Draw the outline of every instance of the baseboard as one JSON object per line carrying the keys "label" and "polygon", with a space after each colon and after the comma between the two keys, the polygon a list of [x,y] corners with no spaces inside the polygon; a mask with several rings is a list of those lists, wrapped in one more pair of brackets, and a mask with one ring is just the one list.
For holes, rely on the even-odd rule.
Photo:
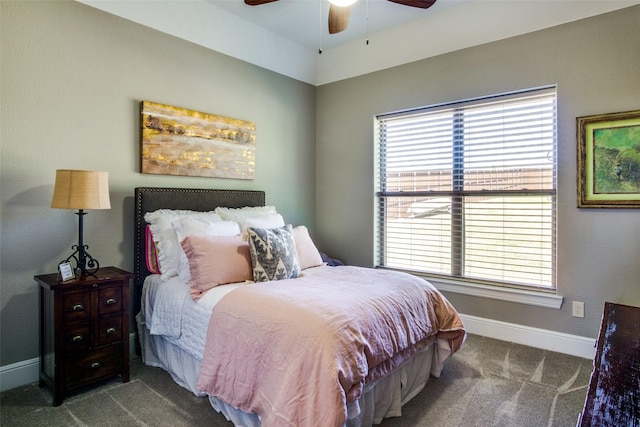
{"label": "baseboard", "polygon": [[[31,383],[39,381],[39,357],[27,360],[0,367],[0,392]],[[130,333],[129,337],[130,345],[130,354],[135,354],[135,333]]]}
{"label": "baseboard", "polygon": [[[504,322],[473,316],[460,314],[468,333],[535,347],[586,358],[593,359],[595,351],[594,339]],[[0,367],[0,392],[38,381],[39,373],[39,358],[31,359]],[[135,333],[130,333],[130,353],[135,354]]]}
{"label": "baseboard", "polygon": [[0,367],[0,392],[7,390],[37,381],[39,376],[39,357],[27,360]]}
{"label": "baseboard", "polygon": [[468,315],[460,314],[468,333],[534,347],[584,358],[593,359],[595,354],[595,339],[553,331],[536,328]]}

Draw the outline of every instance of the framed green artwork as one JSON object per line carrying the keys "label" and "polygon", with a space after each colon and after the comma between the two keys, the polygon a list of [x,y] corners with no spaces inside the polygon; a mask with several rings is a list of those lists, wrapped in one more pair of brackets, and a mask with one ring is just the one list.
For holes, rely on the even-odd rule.
{"label": "framed green artwork", "polygon": [[581,117],[577,118],[577,156],[578,166],[577,183],[579,208],[640,208],[640,111],[631,111],[618,113]]}

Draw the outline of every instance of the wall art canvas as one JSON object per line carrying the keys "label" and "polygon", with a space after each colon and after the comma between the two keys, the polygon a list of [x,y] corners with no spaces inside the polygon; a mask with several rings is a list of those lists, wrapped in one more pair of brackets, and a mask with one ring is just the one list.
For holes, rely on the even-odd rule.
{"label": "wall art canvas", "polygon": [[578,207],[615,208],[621,208],[640,207],[640,111],[625,112],[581,117],[577,117],[578,155]]}
{"label": "wall art canvas", "polygon": [[256,123],[147,101],[141,101],[141,173],[243,179],[255,179]]}

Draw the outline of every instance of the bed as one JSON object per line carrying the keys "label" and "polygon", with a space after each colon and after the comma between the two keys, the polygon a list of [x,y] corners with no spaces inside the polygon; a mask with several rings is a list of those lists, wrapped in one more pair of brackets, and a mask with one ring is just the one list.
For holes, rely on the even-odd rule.
{"label": "bed", "polygon": [[[303,226],[284,225],[275,207],[265,205],[264,191],[136,187],[135,192],[135,307],[139,351],[145,364],[166,369],[177,383],[197,395],[209,398],[212,407],[237,426],[366,426],[380,423],[383,418],[401,416],[401,407],[423,389],[431,376],[439,376],[445,360],[462,346],[465,336],[463,324],[451,304],[428,283],[409,274],[350,266],[328,266]],[[157,248],[157,213],[170,220],[183,250],[173,275],[164,273],[150,258],[151,247],[162,255],[164,246]],[[236,243],[240,235],[217,236],[213,231],[195,233],[191,225],[212,227],[210,216],[219,210],[238,224],[243,243]],[[245,277],[245,242],[249,247],[249,277]],[[233,240],[229,258],[221,252]],[[216,221],[215,231],[224,228]]]}

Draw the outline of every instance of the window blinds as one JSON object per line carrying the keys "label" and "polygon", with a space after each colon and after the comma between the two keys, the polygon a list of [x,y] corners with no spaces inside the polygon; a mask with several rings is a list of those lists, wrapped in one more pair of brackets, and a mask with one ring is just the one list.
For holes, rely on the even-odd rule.
{"label": "window blinds", "polygon": [[556,205],[556,98],[555,87],[546,88],[378,116],[377,121],[377,165],[376,261],[379,266],[503,285],[509,285],[555,289]]}

